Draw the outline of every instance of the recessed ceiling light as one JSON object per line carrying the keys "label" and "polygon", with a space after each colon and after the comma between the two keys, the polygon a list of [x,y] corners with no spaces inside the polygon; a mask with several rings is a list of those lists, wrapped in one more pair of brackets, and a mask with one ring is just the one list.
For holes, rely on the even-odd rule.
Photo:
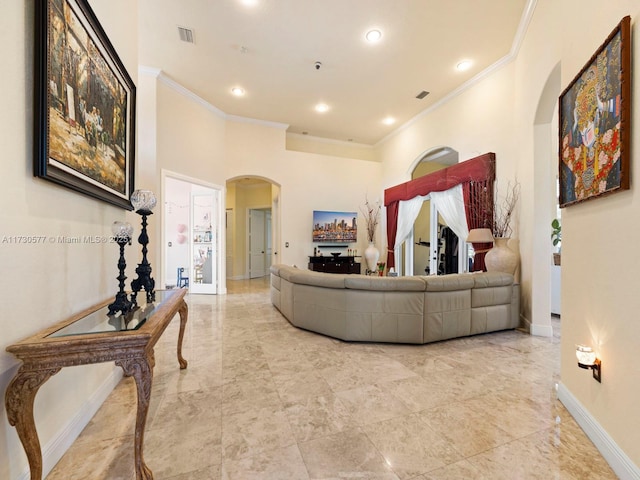
{"label": "recessed ceiling light", "polygon": [[243,88],[239,87],[234,87],[231,89],[231,93],[235,96],[242,96],[245,94],[245,90]]}
{"label": "recessed ceiling light", "polygon": [[240,0],[240,3],[245,6],[248,7],[253,7],[257,5],[258,4],[258,0]]}
{"label": "recessed ceiling light", "polygon": [[391,125],[395,123],[395,118],[391,117],[386,117],[382,122],[386,125]]}
{"label": "recessed ceiling light", "polygon": [[456,69],[460,71],[464,71],[470,68],[472,64],[473,63],[469,60],[465,60],[461,61],[456,65]]}
{"label": "recessed ceiling light", "polygon": [[368,31],[365,35],[366,40],[371,43],[374,43],[380,41],[382,37],[382,32],[377,29],[373,29]]}
{"label": "recessed ceiling light", "polygon": [[315,106],[315,110],[320,113],[323,113],[328,111],[329,110],[329,106],[328,105],[323,103],[320,103]]}

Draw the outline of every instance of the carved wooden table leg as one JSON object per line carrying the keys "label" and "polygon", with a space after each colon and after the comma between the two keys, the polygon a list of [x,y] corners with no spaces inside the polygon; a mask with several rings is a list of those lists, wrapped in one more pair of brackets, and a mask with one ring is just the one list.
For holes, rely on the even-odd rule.
{"label": "carved wooden table leg", "polygon": [[35,426],[33,413],[34,399],[39,389],[50,377],[58,372],[61,368],[54,368],[42,370],[25,370],[22,366],[8,386],[5,395],[5,404],[9,423],[16,428],[17,432],[27,456],[30,469],[31,480],[42,480],[42,460],[41,449]]}
{"label": "carved wooden table leg", "polygon": [[153,475],[151,470],[147,466],[144,461],[143,455],[144,437],[146,422],[150,400],[153,375],[154,358],[153,351],[149,351],[145,356],[133,358],[118,360],[114,363],[122,367],[125,376],[133,376],[136,383],[138,400],[137,407],[134,447],[134,459],[136,475],[136,480],[153,480]]}
{"label": "carved wooden table leg", "polygon": [[182,346],[184,334],[185,329],[188,315],[188,308],[187,304],[183,300],[179,309],[180,321],[180,327],[177,348],[177,355],[181,370],[187,368],[188,362],[182,357]]}

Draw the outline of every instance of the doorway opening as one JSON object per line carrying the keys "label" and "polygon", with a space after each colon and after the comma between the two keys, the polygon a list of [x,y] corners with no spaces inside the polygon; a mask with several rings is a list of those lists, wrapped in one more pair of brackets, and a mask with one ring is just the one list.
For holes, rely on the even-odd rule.
{"label": "doorway opening", "polygon": [[222,187],[217,186],[171,172],[163,171],[162,178],[164,207],[162,224],[163,266],[161,274],[165,288],[178,287],[188,287],[190,293],[205,294],[215,294],[226,293],[225,266],[222,262],[224,247],[221,238],[223,216],[221,198]]}
{"label": "doorway opening", "polygon": [[227,180],[226,207],[227,228],[226,233],[227,255],[227,278],[231,280],[251,279],[264,277],[269,275],[269,267],[273,264],[278,262],[278,253],[280,242],[279,212],[280,206],[280,187],[276,183],[262,177],[245,176]]}
{"label": "doorway opening", "polygon": [[[410,234],[403,246],[400,253],[404,271],[399,273],[406,275],[439,275],[462,272],[468,270],[467,259],[468,255],[466,242],[460,240],[449,226],[434,202],[428,198],[423,201]],[[423,154],[413,163],[411,171],[411,180],[416,179],[451,166],[458,163],[458,152],[448,147],[439,147],[430,150]]]}

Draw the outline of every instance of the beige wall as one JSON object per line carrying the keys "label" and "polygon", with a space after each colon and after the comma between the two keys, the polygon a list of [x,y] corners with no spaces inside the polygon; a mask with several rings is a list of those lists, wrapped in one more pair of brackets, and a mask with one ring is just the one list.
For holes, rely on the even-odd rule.
{"label": "beige wall", "polygon": [[[640,396],[640,369],[634,359],[640,346],[640,324],[636,317],[640,307],[639,283],[632,240],[640,234],[638,215],[640,208],[640,196],[637,188],[640,183],[640,170],[636,168],[640,141],[640,100],[637,75],[634,75],[632,88],[633,96],[632,111],[631,190],[563,209],[562,306],[563,310],[562,363],[561,375],[563,384],[589,411],[636,465],[640,465],[640,414],[636,401]],[[565,18],[571,17],[575,20],[563,26],[562,81],[563,88],[569,83],[624,15],[632,15],[632,65],[640,65],[640,34],[637,21],[640,11],[637,1],[619,1],[605,6],[593,0],[577,1],[564,3],[561,13]],[[602,385],[597,383],[575,365],[575,344],[589,344],[596,348],[603,365]],[[589,28],[578,28],[582,24],[588,24]],[[596,11],[598,22],[592,22]]]}
{"label": "beige wall", "polygon": [[[226,174],[229,179],[250,175],[269,180],[280,187],[280,220],[281,240],[280,245],[274,245],[274,250],[279,251],[280,262],[305,267],[308,263],[308,256],[313,254],[312,231],[312,210],[359,211],[367,195],[370,201],[383,200],[383,193],[380,187],[380,164],[376,162],[285,150],[285,130],[246,122],[227,121],[226,129]],[[359,223],[359,241],[354,247],[363,252],[367,245],[364,223]],[[376,237],[376,243],[382,252],[385,240],[380,229]],[[289,241],[289,247],[284,246]]]}
{"label": "beige wall", "polygon": [[371,145],[356,144],[344,141],[339,141],[306,136],[301,134],[287,133],[286,138],[286,149],[288,150],[326,155],[354,159],[368,160],[372,161],[376,160],[375,150]]}
{"label": "beige wall", "polygon": [[[533,264],[550,263],[552,247],[549,239],[555,191],[549,186],[557,161],[554,146],[558,123],[549,114],[538,117],[540,109],[551,110],[543,97],[555,88],[546,84],[557,64],[561,65],[561,81],[556,96],[565,88],[624,15],[639,16],[637,2],[631,0],[605,4],[592,0],[539,0],[517,58],[443,106],[417,119],[379,147],[383,168],[383,187],[408,180],[408,169],[421,152],[439,145],[446,145],[460,152],[460,161],[491,150],[496,153],[499,187],[515,177],[523,184],[516,234],[520,241],[522,287],[525,321],[535,319],[532,292],[535,288],[550,291],[549,276],[542,279]],[[561,387],[566,388],[567,396],[575,398],[636,465],[640,465],[640,414],[634,403],[640,396],[640,373],[633,359],[640,344],[640,323],[633,319],[639,308],[638,282],[629,241],[640,233],[640,224],[636,221],[640,200],[633,190],[573,206],[563,211],[562,312],[562,350]],[[603,383],[599,384],[576,365],[574,346],[579,343],[593,344],[603,361]],[[633,24],[634,62],[640,57],[638,27]],[[634,126],[640,123],[638,95],[633,99]],[[639,145],[640,129],[633,128],[632,145]],[[632,185],[638,185],[640,173],[632,168]],[[544,142],[548,151],[540,152]],[[541,143],[541,135],[549,138]]]}
{"label": "beige wall", "polygon": [[[3,136],[3,158],[0,168],[3,187],[0,191],[1,214],[1,237],[28,235],[46,236],[46,242],[31,245],[0,243],[0,261],[5,273],[0,278],[2,297],[0,304],[0,392],[4,392],[19,363],[4,350],[6,346],[78,311],[113,295],[117,290],[117,244],[64,244],[57,242],[56,236],[110,235],[110,224],[116,220],[136,221],[135,215],[45,181],[33,177],[32,158],[33,129],[32,124],[34,1],[22,2],[0,2],[0,38],[3,52],[2,97],[3,110],[0,119],[0,130]],[[113,364],[67,368],[53,377],[40,389],[35,404],[35,413],[41,444],[45,450],[60,431],[68,427],[70,419],[91,407],[87,405],[114,369]],[[137,27],[136,2],[127,0],[91,0],[91,4],[134,81],[137,76]],[[0,408],[0,478],[13,480],[27,468],[26,458],[14,428],[8,424],[4,408]]]}

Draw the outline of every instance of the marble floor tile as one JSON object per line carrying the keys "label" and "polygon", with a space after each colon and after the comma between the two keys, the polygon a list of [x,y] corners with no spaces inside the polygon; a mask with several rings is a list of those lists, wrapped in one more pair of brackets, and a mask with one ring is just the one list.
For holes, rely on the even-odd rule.
{"label": "marble floor tile", "polygon": [[[205,472],[215,471],[222,463],[221,429],[220,424],[213,424],[209,422],[198,425],[194,418],[189,424],[176,424],[163,428],[152,429],[146,432],[145,439],[145,461],[152,470],[156,478],[171,478],[175,476],[191,474],[196,471]],[[166,439],[182,439],[179,443],[170,442]]]}
{"label": "marble floor tile", "polygon": [[350,432],[338,434],[301,443],[299,446],[308,471],[310,479],[342,479],[351,478],[366,479],[395,480],[399,478],[391,469],[384,458],[365,434],[355,430]]}
{"label": "marble floor tile", "polygon": [[417,415],[409,415],[371,424],[362,428],[374,445],[381,453],[392,470],[402,479],[411,479],[418,475],[447,465],[462,459],[462,455],[456,450],[450,441],[424,424]]}
{"label": "marble floor tile", "polygon": [[97,480],[135,480],[133,449],[133,436],[123,436],[113,439],[75,443],[66,453],[46,478],[50,480],[85,480],[90,478]]}
{"label": "marble floor tile", "polygon": [[[533,337],[517,329],[423,345],[403,345],[345,342],[295,328],[270,304],[268,277],[244,281],[228,281],[228,295],[188,295],[189,313],[183,348],[189,367],[180,371],[176,357],[177,320],[171,324],[156,346],[154,375],[145,439],[145,459],[156,480],[313,480],[348,479],[410,480],[616,479],[615,474],[557,398],[555,387],[560,378],[560,321],[552,318],[553,338]],[[124,378],[48,476],[48,480],[134,480],[133,439],[137,394],[133,379]]]}
{"label": "marble floor tile", "polygon": [[303,480],[310,479],[307,470],[297,445],[293,445],[279,449],[236,460],[231,460],[224,463],[222,475],[223,480]]}
{"label": "marble floor tile", "polygon": [[286,407],[286,411],[288,419],[297,441],[302,442],[308,441],[315,438],[324,437],[357,427],[358,423],[350,414],[348,409],[344,405],[333,393],[327,395],[310,398],[307,398],[299,402]]}
{"label": "marble floor tile", "polygon": [[487,418],[483,412],[477,410],[473,404],[469,405],[465,402],[458,402],[423,411],[418,414],[422,420],[435,431],[446,438],[466,457],[472,456],[515,439],[514,435],[510,434],[501,427],[501,423],[492,418]]}
{"label": "marble floor tile", "polygon": [[224,416],[222,420],[222,443],[224,460],[236,460],[243,457],[251,456],[291,445],[296,443],[295,439],[285,412],[283,408],[269,406]]}

